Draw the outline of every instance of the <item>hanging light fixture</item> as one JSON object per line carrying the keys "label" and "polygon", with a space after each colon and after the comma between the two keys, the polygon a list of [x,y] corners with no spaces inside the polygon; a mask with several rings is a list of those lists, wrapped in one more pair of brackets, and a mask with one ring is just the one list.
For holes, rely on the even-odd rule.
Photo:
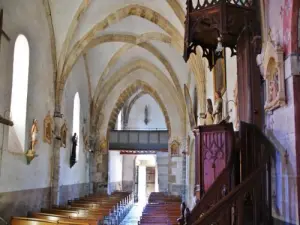
{"label": "hanging light fixture", "polygon": [[221,54],[224,48],[222,44],[222,36],[221,35],[217,38],[218,44],[217,42],[217,46],[215,50],[216,54],[219,54],[217,55]]}

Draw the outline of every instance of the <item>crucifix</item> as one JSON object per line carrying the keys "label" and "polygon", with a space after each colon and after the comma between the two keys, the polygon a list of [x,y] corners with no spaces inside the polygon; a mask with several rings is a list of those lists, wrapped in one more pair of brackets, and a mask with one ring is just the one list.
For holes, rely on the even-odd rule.
{"label": "crucifix", "polygon": [[1,42],[2,34],[8,42],[9,40],[10,42],[10,37],[7,35],[3,29],[3,9],[1,9],[0,14],[0,49],[1,47]]}

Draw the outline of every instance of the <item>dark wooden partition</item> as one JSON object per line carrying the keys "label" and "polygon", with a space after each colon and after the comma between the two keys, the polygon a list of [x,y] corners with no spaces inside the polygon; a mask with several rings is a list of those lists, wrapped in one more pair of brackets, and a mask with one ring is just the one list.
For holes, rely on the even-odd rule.
{"label": "dark wooden partition", "polygon": [[224,169],[226,167],[230,154],[234,147],[234,134],[232,122],[227,124],[222,124],[206,126],[200,126],[195,129],[194,132],[196,140],[195,143],[196,146],[195,151],[195,173],[196,171],[195,182],[196,186],[195,189],[196,195],[199,200],[203,197],[204,194],[209,188]]}

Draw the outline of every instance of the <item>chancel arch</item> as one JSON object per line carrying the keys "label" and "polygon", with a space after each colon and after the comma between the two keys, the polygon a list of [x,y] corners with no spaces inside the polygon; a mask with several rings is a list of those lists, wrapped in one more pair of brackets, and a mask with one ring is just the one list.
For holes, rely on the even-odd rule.
{"label": "chancel arch", "polygon": [[[150,63],[144,60],[140,59],[140,60],[133,61],[129,64],[123,67],[110,77],[111,78],[100,87],[100,88],[105,95],[94,96],[94,103],[96,107],[95,108],[92,115],[97,115],[96,111],[97,112],[99,112],[107,98],[107,97],[114,86],[119,82],[126,77],[126,75],[131,73],[140,69],[142,69],[149,72],[154,76],[161,82],[174,98],[176,105],[180,113],[180,117],[184,120],[185,116],[184,111],[185,113],[185,105],[183,101],[181,101],[173,85],[171,85],[167,78],[157,67]],[[93,118],[96,119],[95,125],[99,123],[99,117],[95,117]]]}
{"label": "chancel arch", "polygon": [[14,123],[14,126],[10,128],[9,135],[9,149],[15,151],[26,150],[25,142],[26,132],[27,104],[28,87],[29,67],[30,55],[29,48],[29,44],[27,39],[24,35],[20,34],[17,38],[15,42],[14,50],[12,84],[11,99],[10,116]]}
{"label": "chancel arch", "polygon": [[[169,132],[170,135],[171,133],[171,125],[170,118],[169,116],[166,108],[158,93],[148,84],[147,83],[140,80],[137,80],[137,81],[129,86],[122,92],[117,101],[110,115],[108,125],[108,131],[115,128],[115,125],[119,114],[124,105],[128,99],[138,91],[142,91],[141,93],[145,94],[149,94],[153,99],[155,99],[159,106],[163,114],[165,119],[165,123]],[[140,97],[142,96],[138,95],[136,95]]]}

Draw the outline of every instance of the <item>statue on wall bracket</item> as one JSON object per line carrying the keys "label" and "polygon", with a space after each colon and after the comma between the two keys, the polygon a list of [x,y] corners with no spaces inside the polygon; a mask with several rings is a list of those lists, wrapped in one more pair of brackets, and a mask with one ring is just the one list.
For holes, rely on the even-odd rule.
{"label": "statue on wall bracket", "polygon": [[29,165],[34,158],[38,156],[36,153],[35,147],[38,141],[38,131],[39,131],[38,127],[38,123],[36,119],[34,119],[32,125],[30,134],[29,149],[26,151],[25,156],[27,161],[27,165]]}
{"label": "statue on wall bracket", "polygon": [[52,134],[53,122],[52,117],[50,115],[50,111],[45,118],[44,120],[44,124],[43,141],[46,143],[51,144],[52,142],[53,132]]}
{"label": "statue on wall bracket", "polygon": [[60,132],[61,140],[61,147],[66,148],[67,144],[67,136],[68,130],[67,126],[66,121],[65,121],[61,128]]}
{"label": "statue on wall bracket", "polygon": [[173,140],[171,144],[171,157],[177,157],[179,156],[179,152],[180,142],[176,140]]}
{"label": "statue on wall bracket", "polygon": [[266,81],[266,99],[264,108],[266,112],[272,111],[282,106],[286,105],[285,84],[284,60],[284,53],[283,49],[280,44],[272,40],[270,36],[264,47],[261,54],[259,55],[261,62],[260,61],[261,70],[263,73],[264,80]]}

